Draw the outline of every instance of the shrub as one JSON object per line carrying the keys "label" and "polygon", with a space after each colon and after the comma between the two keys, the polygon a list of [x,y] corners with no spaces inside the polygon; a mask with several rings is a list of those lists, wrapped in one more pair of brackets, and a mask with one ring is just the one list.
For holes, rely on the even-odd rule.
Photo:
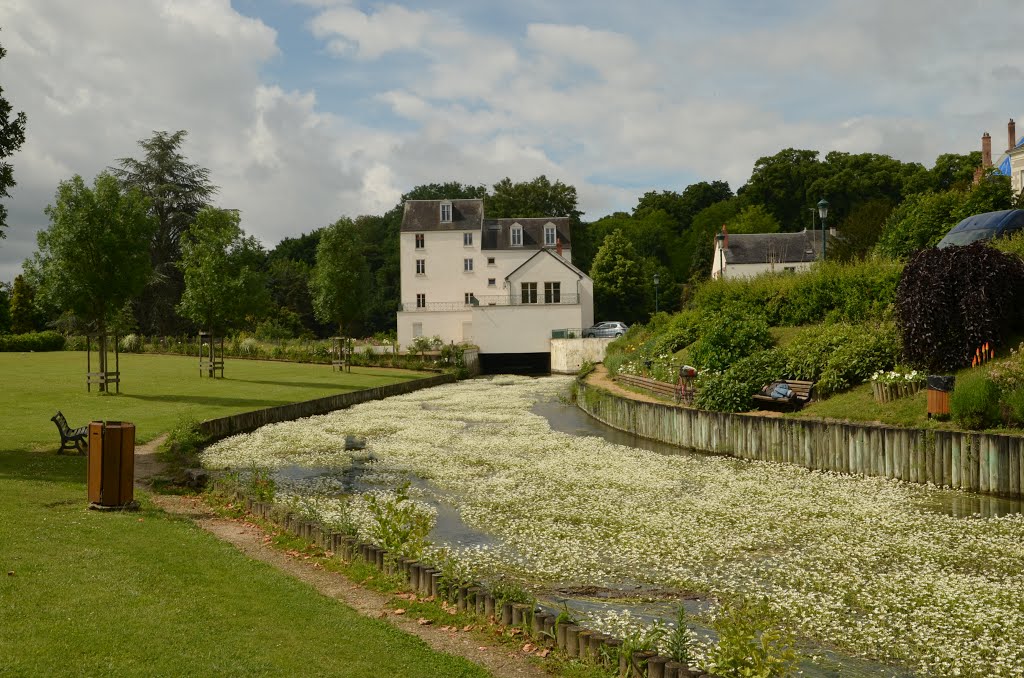
{"label": "shrub", "polygon": [[708,657],[709,668],[717,675],[727,678],[772,678],[797,675],[799,656],[797,651],[795,634],[781,626],[765,601],[755,602],[741,599],[731,604],[725,604],[714,614],[713,627],[719,637],[718,643],[711,650]]}
{"label": "shrub", "polygon": [[768,383],[786,376],[786,356],[779,348],[760,351],[736,361],[731,367],[723,372],[704,372],[698,378],[695,405],[702,409],[727,412],[741,412],[751,409],[752,396]]}
{"label": "shrub", "polygon": [[1007,424],[1017,427],[1024,426],[1024,388],[1018,388],[1008,392],[1004,392],[1001,401],[1001,406],[1003,417]]}
{"label": "shrub", "polygon": [[948,371],[968,365],[977,347],[987,342],[999,346],[1021,316],[1021,288],[1024,283],[1024,260],[1002,253],[982,243],[975,243],[964,247],[922,250],[913,257],[904,270],[897,291],[897,316],[907,358],[913,365],[933,371]]}
{"label": "shrub", "polygon": [[957,379],[950,401],[951,416],[958,425],[966,429],[979,430],[997,425],[1000,417],[998,386],[981,370],[972,370]]}
{"label": "shrub", "polygon": [[123,352],[136,353],[142,351],[142,340],[138,335],[131,333],[120,338],[119,345],[119,349]]}
{"label": "shrub", "polygon": [[895,291],[903,265],[895,260],[877,258],[854,263],[827,262],[815,264],[809,271],[797,274],[767,274],[748,279],[724,279],[705,282],[695,293],[691,307],[703,313],[716,313],[731,303],[742,303],[761,310],[770,326],[811,324],[827,320],[854,322],[882,318],[895,299]]}
{"label": "shrub", "polygon": [[681,312],[670,319],[652,339],[651,353],[656,354],[666,353],[672,354],[690,345],[699,338],[701,322],[701,315],[698,311],[691,310]]}
{"label": "shrub", "polygon": [[764,318],[751,308],[738,304],[732,304],[722,309],[719,313],[706,315],[700,325],[700,337],[692,345],[690,356],[694,364],[701,369],[721,371],[729,367],[734,362],[759,350],[771,347],[774,341]]}
{"label": "shrub", "polygon": [[58,351],[65,350],[65,337],[58,332],[50,331],[8,335],[0,335],[0,352],[37,352]]}
{"label": "shrub", "polygon": [[1024,231],[1018,231],[1011,236],[996,239],[991,241],[990,245],[995,248],[1005,253],[1015,255],[1024,261]]}

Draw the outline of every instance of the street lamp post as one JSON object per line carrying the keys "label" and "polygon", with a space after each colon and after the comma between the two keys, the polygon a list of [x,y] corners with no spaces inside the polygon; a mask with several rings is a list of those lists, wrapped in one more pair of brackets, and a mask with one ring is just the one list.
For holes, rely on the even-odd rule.
{"label": "street lamp post", "polygon": [[822,233],[822,260],[824,261],[826,257],[826,220],[829,208],[829,204],[823,197],[817,204],[817,208],[820,218]]}
{"label": "street lamp post", "polygon": [[656,313],[660,312],[659,311],[659,307],[658,288],[660,280],[659,275],[656,271],[653,276],[653,280],[655,291]]}

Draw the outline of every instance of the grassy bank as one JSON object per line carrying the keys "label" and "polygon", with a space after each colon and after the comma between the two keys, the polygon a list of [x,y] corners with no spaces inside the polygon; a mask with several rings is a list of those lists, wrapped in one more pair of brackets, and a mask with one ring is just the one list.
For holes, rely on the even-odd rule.
{"label": "grassy bank", "polygon": [[334,372],[329,366],[278,362],[227,360],[224,379],[200,378],[196,357],[125,354],[120,357],[121,395],[103,395],[85,390],[86,357],[83,352],[57,352],[49,353],[0,353],[0,374],[4,374],[4,387],[0,392],[0,452],[15,450],[56,450],[60,440],[50,418],[59,408],[73,427],[98,419],[131,421],[137,425],[137,439],[142,442],[170,429],[183,414],[199,420],[315,398],[422,377],[424,373],[380,368],[353,368],[352,372]]}
{"label": "grassy bank", "polygon": [[464,660],[434,652],[417,639],[377,620],[369,619],[267,565],[252,560],[187,521],[156,510],[143,496],[143,510],[137,513],[99,513],[86,510],[84,458],[31,453],[0,454],[0,616],[0,675],[192,675],[485,676],[486,672]]}

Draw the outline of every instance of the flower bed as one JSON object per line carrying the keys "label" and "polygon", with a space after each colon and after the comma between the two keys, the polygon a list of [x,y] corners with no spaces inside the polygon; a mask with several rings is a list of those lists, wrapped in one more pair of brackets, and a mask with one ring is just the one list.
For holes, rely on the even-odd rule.
{"label": "flower bed", "polygon": [[927,376],[914,370],[901,370],[897,369],[890,371],[877,371],[872,375],[871,380],[875,402],[884,403],[914,395],[924,387]]}
{"label": "flower bed", "polygon": [[[409,478],[420,481],[412,489],[413,500],[440,500],[457,508],[465,523],[496,538],[490,545],[441,544],[471,576],[483,581],[507,574],[539,588],[563,585],[623,588],[640,585],[701,593],[712,598],[766,596],[772,612],[801,635],[857,654],[905,664],[926,675],[1019,676],[1024,665],[1024,611],[1018,599],[1024,583],[1021,567],[1024,520],[1019,516],[960,519],[924,508],[957,494],[922,486],[808,471],[790,466],[688,455],[665,455],[552,431],[545,419],[529,412],[534,400],[566,393],[570,379],[502,377],[425,390],[298,422],[278,424],[216,444],[205,453],[205,464],[211,468],[366,467],[362,481],[376,484],[385,492]],[[373,528],[365,497],[352,500],[341,494],[341,483],[320,479],[279,486],[278,500],[293,503],[327,525],[348,526],[367,536]],[[367,450],[345,452],[341,442],[347,433],[368,439]]]}

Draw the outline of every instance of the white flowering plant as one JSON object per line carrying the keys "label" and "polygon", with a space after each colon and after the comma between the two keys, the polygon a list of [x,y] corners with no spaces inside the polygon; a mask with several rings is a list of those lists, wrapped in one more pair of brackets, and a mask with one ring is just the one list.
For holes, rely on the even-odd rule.
{"label": "white flowering plant", "polygon": [[892,370],[886,371],[877,371],[872,374],[871,379],[872,382],[882,384],[914,384],[921,385],[925,383],[926,379],[926,374],[910,368],[905,368],[897,367]]}
{"label": "white flowering plant", "polygon": [[[705,600],[763,599],[774,627],[801,640],[933,676],[1024,676],[1024,567],[1024,516],[960,518],[940,509],[965,500],[964,494],[935,487],[807,470],[794,466],[616,445],[600,437],[560,433],[532,409],[538,400],[554,400],[568,392],[573,378],[504,376],[466,381],[364,404],[319,417],[277,424],[218,442],[204,451],[204,464],[212,468],[260,466],[274,471],[276,500],[285,502],[289,493],[324,524],[351,524],[360,535],[372,536],[375,518],[362,495],[338,496],[344,484],[289,485],[280,479],[293,466],[339,477],[363,468],[362,481],[389,491],[414,478],[408,497],[429,512],[441,504],[455,511],[467,530],[481,538],[465,540],[434,531],[430,551],[444,550],[475,581],[489,582],[505,576],[541,593],[569,585],[619,590],[625,599],[639,586],[677,593],[696,592]],[[365,452],[344,450],[345,434],[367,439]],[[709,641],[696,639],[694,655],[706,663]],[[586,623],[601,629],[602,619],[592,616]]]}

